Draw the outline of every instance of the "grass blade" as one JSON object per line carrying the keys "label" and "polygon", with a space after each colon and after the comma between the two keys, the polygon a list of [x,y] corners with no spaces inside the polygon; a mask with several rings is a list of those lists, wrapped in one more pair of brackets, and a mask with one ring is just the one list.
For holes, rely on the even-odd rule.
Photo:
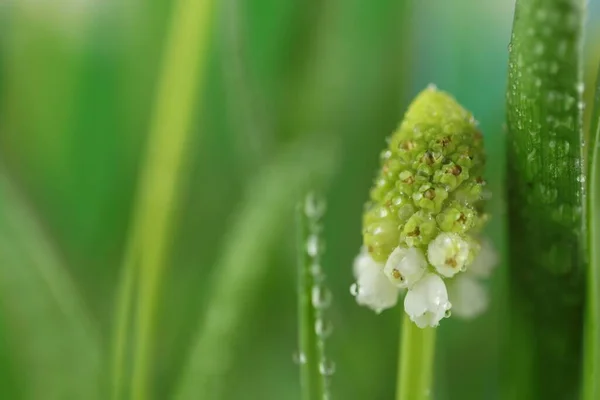
{"label": "grass blade", "polygon": [[311,191],[298,206],[297,215],[297,245],[296,249],[298,258],[297,266],[298,278],[298,333],[299,347],[297,361],[300,367],[300,378],[301,398],[305,400],[320,400],[329,398],[329,377],[335,369],[333,362],[327,359],[325,355],[325,337],[330,334],[332,326],[324,316],[324,311],[331,303],[331,293],[323,283],[324,277],[321,265],[321,260],[323,244],[321,220],[325,210],[325,201]]}
{"label": "grass blade", "polygon": [[594,107],[591,124],[589,148],[588,179],[589,184],[588,197],[588,235],[589,264],[587,274],[586,308],[584,338],[583,400],[594,400],[600,398],[600,249],[598,245],[600,241],[600,116],[600,69],[599,67],[596,83],[596,88],[594,102]]}
{"label": "grass blade", "polygon": [[416,400],[432,398],[432,379],[435,354],[435,348],[436,328],[428,328],[422,329],[418,327],[410,319],[406,313],[402,310],[403,318],[400,340],[400,355],[397,385],[397,400]]}
{"label": "grass blade", "polygon": [[321,180],[331,175],[334,166],[335,148],[331,143],[321,143],[312,140],[294,144],[272,164],[266,167],[248,186],[248,196],[232,228],[220,260],[216,266],[208,304],[197,336],[193,341],[187,362],[174,397],[180,400],[200,398],[207,399],[219,399],[224,377],[231,365],[237,341],[241,338],[239,328],[248,306],[259,293],[261,281],[266,273],[268,248],[276,242],[286,227],[290,226],[293,207],[297,200],[316,180]]}
{"label": "grass blade", "polygon": [[21,358],[22,374],[26,375],[26,399],[102,399],[100,383],[101,379],[102,349],[96,328],[73,282],[36,222],[2,171],[0,171],[0,300],[12,341],[16,356]]}
{"label": "grass blade", "polygon": [[[527,333],[519,337],[534,339],[532,343],[522,343],[515,334],[509,339],[511,349],[530,348],[533,360],[532,376],[522,381],[529,385],[536,398],[571,398],[578,390],[580,377],[585,255],[584,192],[583,157],[581,55],[584,0],[519,0],[516,5],[512,36],[509,48],[509,82],[507,98],[509,208],[509,237],[511,276],[511,325],[523,321],[524,325],[510,328]],[[512,358],[514,369],[518,369],[519,358]],[[518,392],[527,392],[526,387]]]}
{"label": "grass blade", "polygon": [[170,29],[167,40],[150,129],[149,141],[136,204],[131,236],[129,240],[122,285],[119,295],[114,348],[113,385],[113,398],[118,399],[123,390],[127,342],[129,331],[130,309],[133,302],[134,285],[137,277],[139,281],[137,308],[134,331],[135,339],[135,349],[133,357],[131,394],[133,399],[143,400],[148,398],[155,325],[155,317],[159,294],[159,285],[163,272],[179,192],[178,187],[181,166],[185,157],[197,88],[200,84],[205,66],[213,4],[213,0],[180,0],[175,3]]}

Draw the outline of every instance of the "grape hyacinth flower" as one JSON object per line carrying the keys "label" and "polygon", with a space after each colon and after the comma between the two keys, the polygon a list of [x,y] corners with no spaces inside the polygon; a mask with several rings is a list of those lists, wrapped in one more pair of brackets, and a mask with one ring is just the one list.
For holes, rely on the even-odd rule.
{"label": "grape hyacinth flower", "polygon": [[357,302],[378,312],[396,305],[399,295],[405,291],[404,309],[412,321],[421,328],[437,326],[443,318],[449,316],[451,308],[456,316],[471,318],[484,312],[488,303],[487,292],[481,280],[488,278],[497,260],[491,244],[481,238],[481,231],[489,216],[483,211],[485,182],[482,176],[484,164],[483,138],[472,115],[458,104],[451,96],[431,86],[418,95],[410,106],[400,126],[389,138],[388,147],[381,154],[381,168],[374,182],[363,216],[363,246],[354,263],[355,284],[353,289]]}

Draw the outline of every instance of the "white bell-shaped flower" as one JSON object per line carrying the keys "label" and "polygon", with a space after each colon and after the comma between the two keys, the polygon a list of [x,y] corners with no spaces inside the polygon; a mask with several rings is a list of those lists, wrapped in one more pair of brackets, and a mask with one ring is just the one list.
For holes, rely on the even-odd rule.
{"label": "white bell-shaped flower", "polygon": [[451,277],[465,268],[469,255],[469,244],[457,234],[453,233],[441,233],[428,245],[428,258],[430,262],[442,276]]}
{"label": "white bell-shaped flower", "polygon": [[354,273],[356,280],[356,285],[355,294],[357,303],[370,308],[379,313],[385,309],[390,308],[396,305],[398,300],[399,288],[392,284],[383,272],[384,265],[373,260],[364,247],[354,261]]}
{"label": "white bell-shaped flower", "polygon": [[487,309],[489,301],[487,290],[485,286],[480,282],[470,273],[465,273],[457,276],[449,280],[447,286],[449,299],[452,304],[452,314],[459,317],[467,319],[475,318],[483,313]]}
{"label": "white bell-shaped flower", "polygon": [[410,248],[399,246],[391,253],[384,267],[384,273],[391,282],[400,288],[410,288],[426,273],[427,262],[421,249],[415,248]]}
{"label": "white bell-shaped flower", "polygon": [[479,278],[489,278],[493,269],[497,265],[499,260],[496,252],[491,242],[487,239],[481,239],[481,248],[479,252],[473,261],[468,267],[467,272],[470,273]]}
{"label": "white bell-shaped flower", "polygon": [[404,303],[405,312],[409,315],[410,319],[420,328],[430,327],[434,327],[438,325],[441,319],[445,317],[447,311],[452,307],[449,301],[445,283],[439,276],[433,273],[426,273],[423,278],[416,283],[408,292],[405,298]]}

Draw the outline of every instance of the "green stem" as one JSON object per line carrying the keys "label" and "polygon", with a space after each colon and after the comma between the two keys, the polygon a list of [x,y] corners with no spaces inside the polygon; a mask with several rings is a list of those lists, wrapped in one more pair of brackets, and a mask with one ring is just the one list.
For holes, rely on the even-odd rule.
{"label": "green stem", "polygon": [[317,318],[315,308],[312,301],[312,292],[314,284],[314,280],[310,270],[311,266],[310,259],[305,248],[309,237],[309,221],[303,207],[299,204],[297,212],[297,243],[298,263],[297,267],[298,275],[298,323],[299,329],[297,362],[300,368],[300,376],[301,396],[302,400],[319,400],[323,398],[325,390],[325,383],[319,369],[319,364],[324,358],[323,347],[319,345],[319,339],[315,331],[315,326]]}
{"label": "green stem", "polygon": [[400,344],[399,365],[396,400],[413,400],[428,399],[432,397],[432,382],[435,348],[436,328],[428,328],[422,329],[418,327],[411,321],[407,315],[403,312],[404,316],[401,329]]}
{"label": "green stem", "polygon": [[588,175],[589,188],[588,193],[588,239],[589,261],[587,275],[586,310],[585,315],[583,365],[583,400],[595,400],[600,398],[600,273],[600,224],[600,149],[598,145],[600,141],[600,67],[596,83],[595,99],[590,132]]}
{"label": "green stem", "polygon": [[169,33],[167,39],[150,128],[148,144],[135,206],[135,213],[125,261],[123,287],[119,294],[115,338],[115,366],[113,378],[113,396],[117,399],[122,391],[126,346],[130,318],[130,308],[133,303],[135,276],[139,276],[134,333],[135,346],[132,364],[131,398],[141,400],[149,399],[149,390],[156,312],[159,296],[160,283],[164,270],[169,242],[172,236],[175,210],[178,202],[180,172],[186,153],[193,110],[196,106],[196,89],[200,86],[206,61],[209,31],[214,0],[178,0],[175,4]]}

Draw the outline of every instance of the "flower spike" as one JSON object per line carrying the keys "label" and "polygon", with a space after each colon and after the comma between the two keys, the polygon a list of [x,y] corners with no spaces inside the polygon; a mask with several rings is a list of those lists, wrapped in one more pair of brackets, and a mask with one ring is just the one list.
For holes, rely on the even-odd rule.
{"label": "flower spike", "polygon": [[[363,248],[355,263],[355,274],[359,288],[356,294],[358,303],[379,311],[395,306],[400,289],[408,289],[404,304],[406,312],[419,327],[437,326],[441,319],[450,314],[451,303],[456,299],[457,315],[472,317],[482,312],[487,307],[487,295],[485,289],[477,279],[487,277],[496,260],[488,243],[484,244],[484,252],[479,256],[482,245],[479,233],[489,218],[483,211],[486,195],[485,191],[483,137],[473,116],[456,102],[451,96],[430,86],[418,95],[409,108],[401,124],[388,140],[388,147],[380,154],[381,167],[374,181],[363,217]],[[470,265],[474,266],[475,271],[469,272]]]}

